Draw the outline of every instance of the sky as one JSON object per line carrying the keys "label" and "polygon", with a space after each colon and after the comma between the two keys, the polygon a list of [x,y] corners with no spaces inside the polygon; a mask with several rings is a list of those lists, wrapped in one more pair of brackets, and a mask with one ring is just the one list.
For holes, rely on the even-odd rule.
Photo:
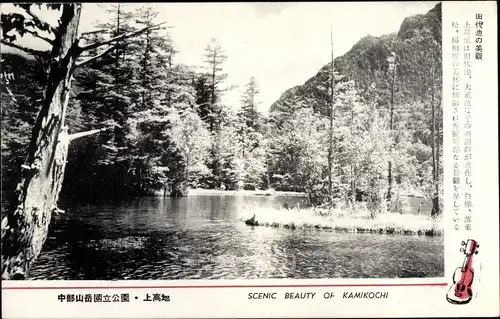
{"label": "sky", "polygon": [[[157,18],[158,22],[166,21],[170,27],[169,32],[179,51],[176,57],[177,62],[201,68],[204,49],[211,38],[216,38],[226,52],[228,58],[223,67],[228,76],[226,84],[238,86],[224,95],[223,104],[238,108],[241,94],[250,77],[254,76],[260,85],[259,106],[260,111],[266,112],[273,102],[277,100],[286,89],[302,84],[317,73],[331,58],[330,28],[333,32],[334,52],[335,57],[342,55],[351,49],[359,39],[367,35],[378,36],[398,31],[404,18],[416,14],[425,14],[439,2],[418,2],[334,2],[330,3],[318,2],[302,3],[298,2],[220,3],[149,3],[160,13]],[[80,32],[92,30],[97,21],[103,21],[107,19],[98,3],[85,3],[83,6],[80,27]],[[41,11],[39,15],[49,20],[55,17]],[[128,11],[143,4],[125,4]],[[8,12],[11,8],[2,4],[2,11]],[[32,39],[29,46],[37,46]]]}

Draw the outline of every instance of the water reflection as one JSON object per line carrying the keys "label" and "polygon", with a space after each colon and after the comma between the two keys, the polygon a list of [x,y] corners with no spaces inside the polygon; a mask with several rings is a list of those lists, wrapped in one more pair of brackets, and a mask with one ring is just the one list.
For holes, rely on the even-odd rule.
{"label": "water reflection", "polygon": [[230,195],[220,196],[206,196],[182,198],[143,198],[119,206],[103,205],[91,205],[78,207],[54,220],[48,240],[40,257],[34,266],[30,275],[34,279],[158,279],[313,278],[438,277],[443,276],[443,237],[433,238],[394,235],[364,234],[349,234],[310,230],[305,231],[262,227],[250,227],[238,220],[240,209],[249,206],[293,206],[304,203],[305,198]]}

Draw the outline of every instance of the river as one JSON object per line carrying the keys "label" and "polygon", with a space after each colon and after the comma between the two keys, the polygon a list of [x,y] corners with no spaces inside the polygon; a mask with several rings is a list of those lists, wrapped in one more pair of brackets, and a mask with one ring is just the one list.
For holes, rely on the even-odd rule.
{"label": "river", "polygon": [[296,205],[306,199],[295,196],[232,195],[202,195],[183,198],[141,198],[117,205],[86,205],[68,209],[66,213],[54,217],[47,241],[42,252],[30,272],[30,279],[103,280],[136,279],[246,279],[269,278],[353,278],[440,277],[444,276],[444,248],[443,237],[436,237],[371,234],[353,234],[314,230],[296,230],[262,227],[249,227],[239,220],[241,209],[251,206],[269,206]]}

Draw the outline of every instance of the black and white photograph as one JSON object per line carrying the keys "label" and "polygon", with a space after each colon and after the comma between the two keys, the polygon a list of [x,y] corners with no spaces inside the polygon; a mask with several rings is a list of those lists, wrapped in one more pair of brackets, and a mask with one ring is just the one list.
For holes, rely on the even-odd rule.
{"label": "black and white photograph", "polygon": [[1,3],[1,201],[2,280],[159,280],[440,278],[445,276],[443,174],[443,90],[442,3],[430,1],[420,2],[240,3]]}

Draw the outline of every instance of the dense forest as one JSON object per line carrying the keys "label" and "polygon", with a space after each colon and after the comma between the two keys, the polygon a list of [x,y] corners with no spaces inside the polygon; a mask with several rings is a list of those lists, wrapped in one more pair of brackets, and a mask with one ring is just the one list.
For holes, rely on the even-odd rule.
{"label": "dense forest", "polygon": [[[442,203],[438,200],[442,195],[442,106],[441,102],[442,82],[441,5],[439,4],[426,14],[409,17],[402,22],[399,32],[378,37],[368,36],[363,38],[346,53],[325,66],[313,77],[304,84],[287,90],[270,108],[270,121],[274,130],[273,136],[281,136],[271,169],[274,174],[271,182],[274,187],[292,189],[300,185],[319,202],[323,202],[326,196],[329,151],[333,154],[330,162],[334,185],[333,190],[341,198],[366,198],[374,210],[401,210],[405,204],[399,195],[420,194],[433,201],[433,216],[442,211]],[[334,125],[328,126],[331,118]],[[382,207],[387,204],[393,207]]]}
{"label": "dense forest", "polygon": [[[326,65],[305,84],[288,90],[270,108],[269,115],[259,112],[259,80],[252,77],[242,92],[241,105],[224,105],[221,99],[227,90],[233,89],[225,79],[224,63],[228,58],[222,45],[214,38],[199,55],[203,71],[195,71],[195,67],[177,62],[175,41],[164,26],[152,28],[132,38],[118,42],[111,50],[96,48],[88,50],[86,54],[101,57],[87,62],[75,71],[66,117],[66,124],[71,134],[101,129],[100,133],[76,140],[70,144],[61,196],[74,200],[120,200],[135,196],[159,195],[186,196],[188,188],[237,189],[272,189],[307,192],[312,204],[320,205],[337,201],[368,201],[371,210],[404,210],[399,194],[421,193],[434,202],[433,214],[439,214],[442,171],[441,42],[441,10],[439,5],[426,14],[404,19],[399,32],[380,37],[365,36],[348,52]],[[12,74],[15,80],[2,83],[2,191],[4,204],[12,201],[21,172],[20,167],[27,155],[27,148],[47,77],[49,62],[42,56],[35,57],[12,53],[2,53],[2,74]],[[111,18],[83,36],[90,44],[159,23],[158,13],[146,5],[132,12],[119,4],[103,5]]]}

